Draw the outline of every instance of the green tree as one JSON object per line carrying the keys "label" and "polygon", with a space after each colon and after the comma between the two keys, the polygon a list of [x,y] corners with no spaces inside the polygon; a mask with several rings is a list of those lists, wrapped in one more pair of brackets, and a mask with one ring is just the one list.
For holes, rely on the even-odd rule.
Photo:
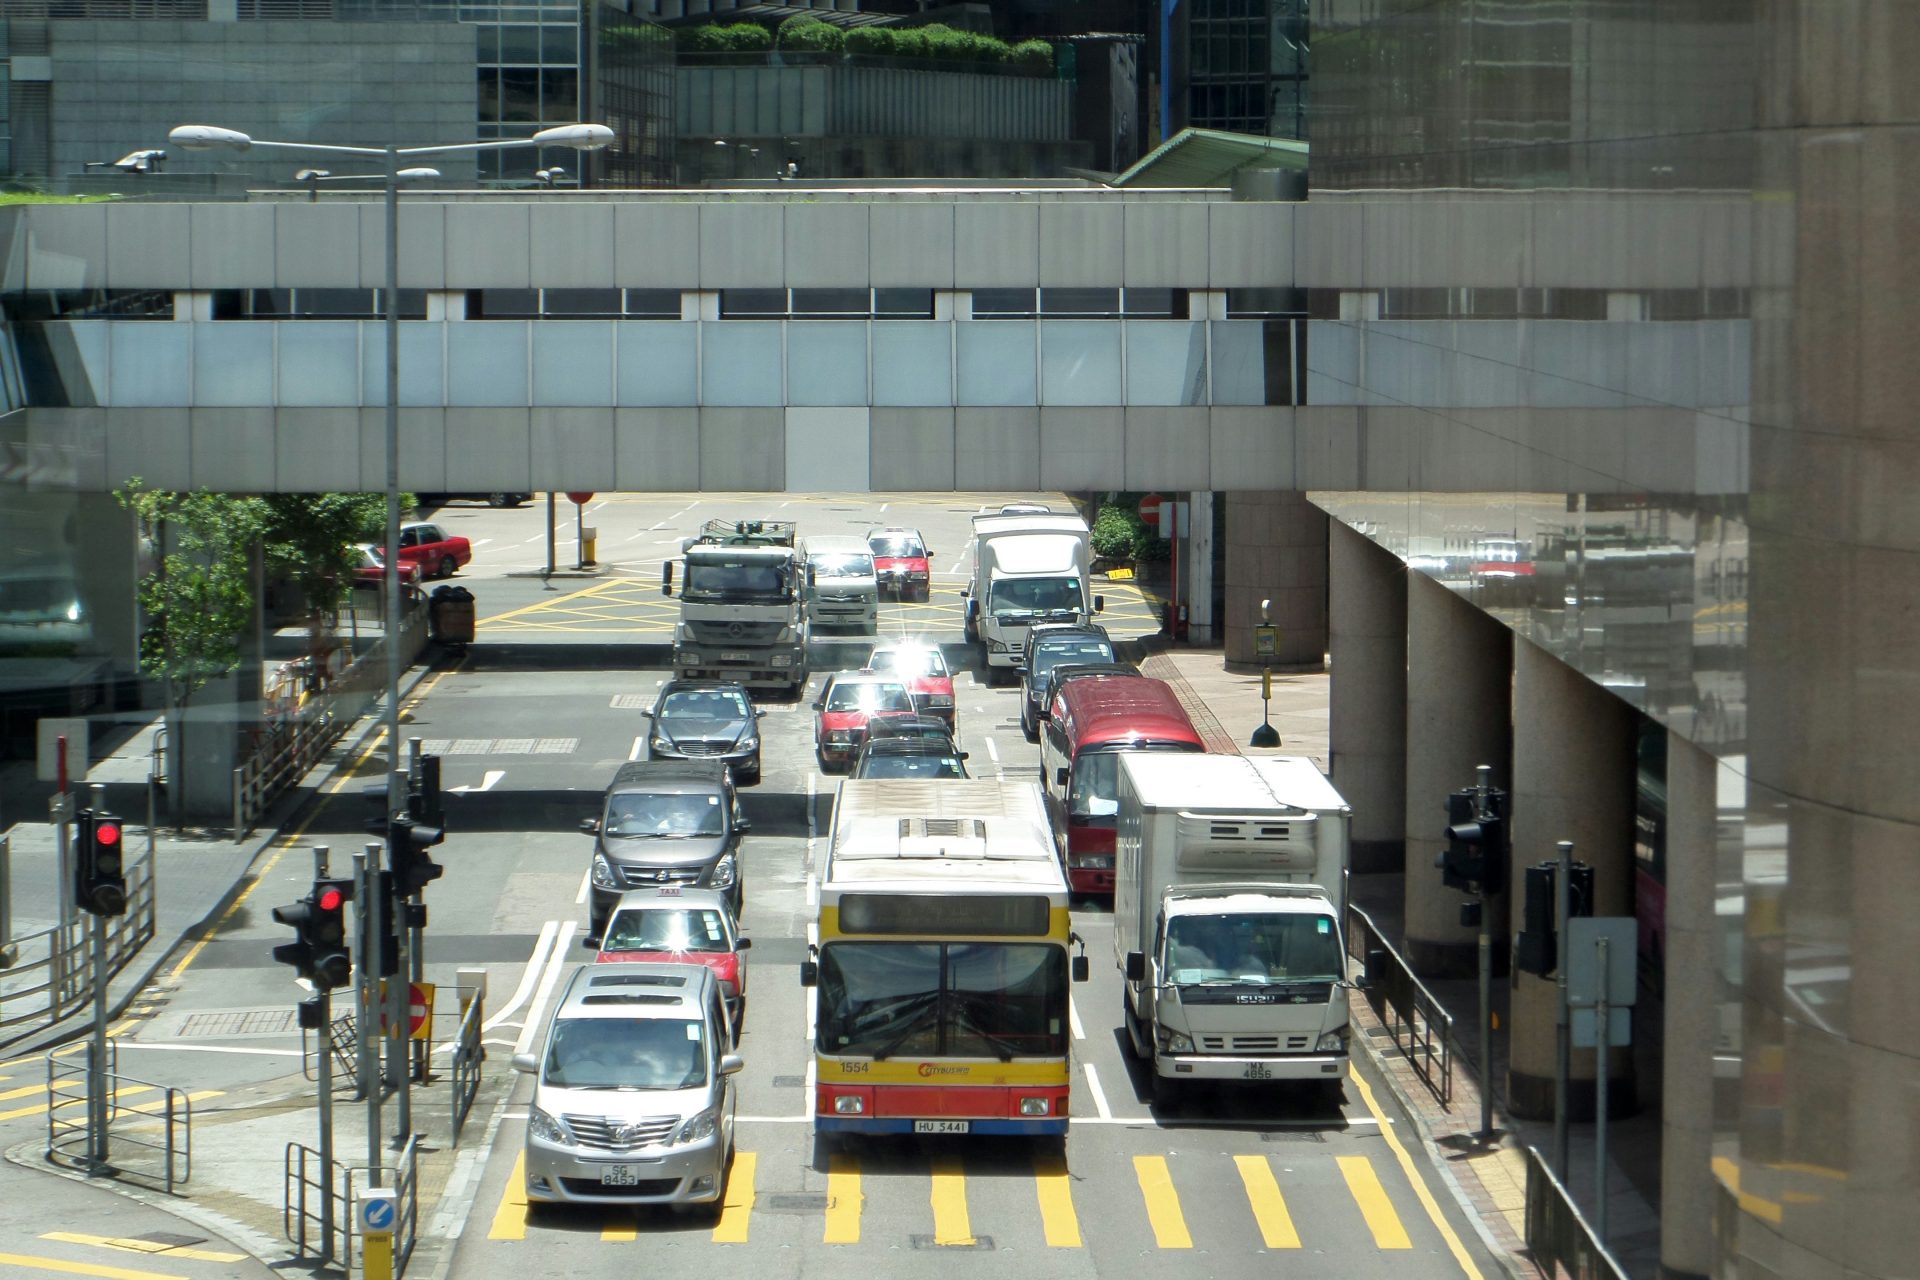
{"label": "green tree", "polygon": [[384,542],[385,498],[383,494],[327,493],[319,494],[273,494],[262,500],[266,514],[261,536],[268,573],[285,579],[301,592],[308,608],[308,652],[317,670],[325,670],[324,657],[333,644],[333,621],[353,586],[358,542]]}

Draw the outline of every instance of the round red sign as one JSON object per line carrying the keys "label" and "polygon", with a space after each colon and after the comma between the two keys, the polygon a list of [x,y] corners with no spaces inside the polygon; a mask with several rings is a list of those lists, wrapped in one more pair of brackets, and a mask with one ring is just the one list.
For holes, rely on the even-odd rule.
{"label": "round red sign", "polygon": [[566,495],[569,500],[577,505],[583,505],[592,500],[595,496],[594,492],[569,491]]}

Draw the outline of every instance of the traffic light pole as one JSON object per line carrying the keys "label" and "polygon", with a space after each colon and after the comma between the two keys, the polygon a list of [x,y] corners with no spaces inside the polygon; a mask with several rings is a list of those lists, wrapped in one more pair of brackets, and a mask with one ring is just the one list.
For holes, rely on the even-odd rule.
{"label": "traffic light pole", "polygon": [[402,1149],[411,1133],[410,1097],[410,1007],[408,930],[405,926],[404,899],[398,888],[399,870],[395,867],[393,876],[394,890],[391,898],[381,904],[381,911],[393,915],[385,924],[394,936],[397,952],[396,972],[387,980],[386,1065],[386,1081],[396,1092],[396,1125],[393,1141],[395,1149]]}
{"label": "traffic light pole", "polygon": [[1571,1039],[1567,979],[1568,935],[1573,855],[1573,842],[1561,840],[1557,846],[1559,862],[1555,881],[1556,973],[1556,1055],[1554,1085],[1553,1161],[1555,1174],[1564,1184],[1567,1177]]}
{"label": "traffic light pole", "polygon": [[[1483,882],[1480,893],[1481,905],[1477,942],[1479,1014],[1480,1117],[1479,1139],[1488,1143],[1493,1138],[1492,1111],[1492,1055],[1491,1032],[1492,952],[1491,927],[1492,896]],[[1477,819],[1484,822],[1490,817],[1491,765],[1477,765],[1476,800]],[[1487,859],[1505,856],[1504,851],[1489,848],[1482,855]]]}
{"label": "traffic light pole", "polygon": [[[108,1001],[107,916],[89,912],[94,1013],[91,1043],[89,1049],[89,1172],[96,1176],[108,1173],[109,1144],[108,1133],[110,1087],[107,1066],[107,1005]],[[96,783],[90,786],[90,808],[96,816],[104,812],[104,786]]]}
{"label": "traffic light pole", "polygon": [[[320,1022],[317,1033],[318,1053],[317,1069],[318,1152],[321,1170],[321,1256],[323,1261],[332,1259],[335,1212],[333,1170],[334,1159],[332,1018],[330,988],[320,987],[317,994]],[[315,879],[329,878],[329,846],[317,844],[314,848]]]}
{"label": "traffic light pole", "polygon": [[368,959],[357,968],[361,975],[357,1024],[357,1062],[360,1087],[367,1106],[368,1175],[372,1185],[384,1185],[379,1181],[383,1151],[381,1133],[381,1082],[378,1059],[379,1043],[374,1033],[380,1013],[377,997],[377,974],[380,951],[380,919],[383,909],[376,871],[379,845],[370,842],[366,849],[354,855],[356,887],[356,917],[361,927],[361,955]]}

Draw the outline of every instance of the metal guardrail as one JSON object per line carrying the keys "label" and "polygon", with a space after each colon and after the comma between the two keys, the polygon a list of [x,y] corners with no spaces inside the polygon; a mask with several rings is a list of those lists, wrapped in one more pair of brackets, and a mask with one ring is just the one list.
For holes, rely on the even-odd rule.
{"label": "metal guardrail", "polygon": [[1525,1151],[1527,1166],[1525,1210],[1525,1240],[1535,1262],[1545,1274],[1570,1280],[1627,1280],[1627,1273],[1599,1240],[1562,1183],[1556,1178],[1538,1149],[1528,1145]]}
{"label": "metal guardrail", "polygon": [[1385,1025],[1394,1043],[1443,1106],[1451,1104],[1453,1020],[1364,911],[1349,903],[1346,910],[1348,955],[1361,963],[1366,977],[1365,995]]}
{"label": "metal guardrail", "polygon": [[[4,969],[5,984],[0,985],[0,1030],[31,1025],[51,1025],[87,1006],[93,997],[87,924],[83,918],[63,926],[53,925],[11,939],[15,950],[14,962]],[[130,863],[126,869],[128,905],[125,915],[109,918],[107,942],[107,963],[110,975],[118,973],[155,933],[155,888],[154,859],[150,853]]]}
{"label": "metal guardrail", "polygon": [[[108,1040],[105,1086],[108,1091],[107,1147],[110,1166],[116,1174],[149,1178],[162,1185],[168,1195],[191,1180],[191,1099],[185,1090],[118,1073],[116,1045]],[[88,1091],[91,1073],[86,1056],[69,1046],[47,1052],[47,1158],[82,1164],[89,1159]],[[129,1103],[122,1099],[159,1090],[161,1097]],[[158,1171],[142,1165],[152,1156],[158,1156]],[[138,1154],[130,1160],[124,1153],[130,1148]],[[82,1118],[71,1118],[76,1109]]]}
{"label": "metal guardrail", "polygon": [[[352,1087],[357,1079],[358,1049],[354,1018],[351,1013],[335,1017],[323,1037],[333,1054],[336,1067],[335,1088]],[[302,1031],[302,1075],[309,1081],[317,1080],[317,1064],[323,1036]]]}
{"label": "metal guardrail", "polygon": [[[296,1247],[299,1257],[336,1261],[344,1268],[351,1268],[353,1236],[351,1229],[353,1175],[344,1163],[333,1160],[331,1170],[323,1170],[319,1153],[299,1143],[288,1143],[283,1164],[284,1203],[283,1230],[286,1239]],[[333,1199],[328,1213],[326,1181],[332,1179]]]}
{"label": "metal guardrail", "polygon": [[451,1070],[452,1142],[457,1147],[467,1118],[480,1086],[486,1054],[481,1040],[483,1009],[483,999],[476,993],[465,1004],[453,1049]]}

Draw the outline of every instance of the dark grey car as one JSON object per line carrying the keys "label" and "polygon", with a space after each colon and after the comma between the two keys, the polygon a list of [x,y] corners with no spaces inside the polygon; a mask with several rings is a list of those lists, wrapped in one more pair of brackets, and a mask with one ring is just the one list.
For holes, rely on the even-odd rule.
{"label": "dark grey car", "polygon": [[1052,667],[1065,664],[1110,663],[1116,659],[1113,644],[1105,629],[1096,625],[1064,624],[1032,627],[1028,633],[1021,671],[1021,727],[1029,740],[1037,740],[1039,723],[1045,716],[1046,704],[1043,697],[1046,676]]}
{"label": "dark grey car", "polygon": [[751,827],[742,810],[730,771],[720,760],[644,761],[623,764],[605,793],[600,816],[584,819],[580,830],[595,837],[590,876],[590,937],[599,938],[621,894],[629,890],[675,884],[715,889],[729,894],[737,916],[744,904],[741,840]]}
{"label": "dark grey car", "polygon": [[647,750],[647,759],[718,759],[729,765],[740,785],[756,785],[761,779],[761,738],[758,722],[761,712],[755,708],[745,687],[737,682],[690,679],[667,680],[655,704],[646,714],[652,721]]}

